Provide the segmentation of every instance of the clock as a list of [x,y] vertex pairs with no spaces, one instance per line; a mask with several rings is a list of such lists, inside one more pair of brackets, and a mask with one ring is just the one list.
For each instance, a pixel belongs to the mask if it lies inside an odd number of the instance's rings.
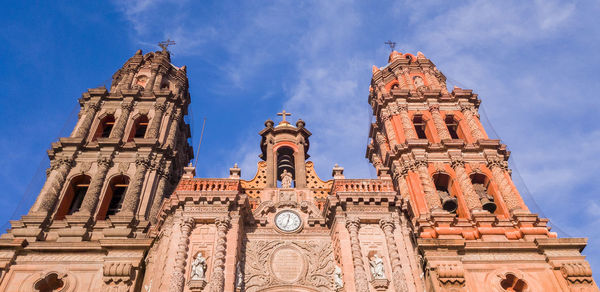
[[275,225],[281,230],[285,232],[292,232],[297,230],[300,228],[302,221],[299,215],[292,211],[288,210],[284,210],[279,213],[275,216]]

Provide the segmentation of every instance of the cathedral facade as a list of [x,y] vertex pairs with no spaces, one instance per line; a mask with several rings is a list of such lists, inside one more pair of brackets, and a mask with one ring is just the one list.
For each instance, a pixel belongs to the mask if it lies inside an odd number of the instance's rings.
[[268,119],[257,143],[258,164],[254,179],[244,181],[237,165],[230,169],[228,178],[195,178],[195,169],[187,164],[193,157],[189,127],[184,120],[190,100],[186,68],[173,65],[167,50],[143,54],[140,50],[115,73],[109,90],[103,87],[87,90],[79,100],[81,109],[77,125],[70,136],[61,138],[48,151],[51,163],[45,183],[34,205],[0,237],[0,291],[178,291],[314,292],[319,291],[420,291],[598,291],[589,264],[581,254],[587,239],[558,237],[547,225],[548,220],[530,212],[512,181],[507,162],[510,153],[499,140],[489,139],[478,117],[479,97],[470,90],[458,88],[448,91],[444,75],[423,54],[411,55],[393,51],[384,67],[374,67],[368,98],[375,120],[370,128],[366,156],[377,171],[377,179],[346,179],[342,166],[333,166],[331,179],[323,180],[316,173],[309,154],[311,133],[302,119],[292,123],[284,110],[278,123]]

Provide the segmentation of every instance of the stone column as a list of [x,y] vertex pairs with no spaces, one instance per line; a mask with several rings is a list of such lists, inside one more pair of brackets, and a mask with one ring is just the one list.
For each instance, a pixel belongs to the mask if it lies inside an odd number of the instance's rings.
[[415,87],[413,83],[413,81],[410,77],[410,69],[406,68],[403,68],[402,72],[407,84],[406,84],[409,89],[415,89]]
[[479,196],[475,191],[470,179],[469,178],[464,167],[464,160],[457,159],[452,161],[452,166],[456,173],[458,181],[464,196],[465,201],[469,210],[482,210],[482,205]]
[[510,212],[512,213],[513,211],[522,209],[521,206],[520,201],[516,194],[514,193],[509,181],[505,178],[505,172],[508,168],[507,162],[499,159],[491,159],[488,163],[488,168],[490,168],[492,172],[493,178],[500,191],[502,198]]
[[306,188],[306,172],[305,161],[304,144],[304,140],[301,136],[297,144],[298,146],[298,151],[294,153],[294,157],[295,179],[295,188]]
[[86,137],[89,132],[90,128],[98,110],[100,109],[100,101],[98,100],[91,100],[88,102],[87,109],[85,115],[74,136],[75,137]]
[[94,211],[96,207],[105,181],[106,175],[111,166],[112,162],[110,157],[102,157],[97,160],[98,168],[96,173],[92,179],[84,197],[79,213],[82,215],[91,215]]
[[158,138],[160,126],[162,119],[163,114],[166,108],[166,104],[163,102],[159,102],[157,101],[154,106],[155,110],[154,116],[148,129],[145,135],[145,138]]
[[461,110],[469,128],[472,136],[476,141],[481,139],[485,139],[478,125],[477,118],[476,118],[474,113],[475,109],[472,105],[467,105],[463,104],[462,106],[461,104]]
[[415,166],[423,187],[426,202],[430,211],[435,210],[441,210],[442,208],[441,202],[436,190],[434,183],[429,175],[428,169],[427,167],[428,163],[424,158],[419,160],[415,161]]
[[418,139],[418,137],[410,119],[408,113],[408,106],[403,104],[398,106],[398,110],[400,115],[404,132],[406,139]]
[[166,69],[165,69],[162,67],[160,67],[158,71],[158,74],[155,81],[153,89],[156,91],[162,90],[160,88],[160,87],[162,83],[162,78],[163,80],[165,73],[166,75]]
[[391,262],[392,272],[393,277],[392,278],[396,292],[407,292],[408,289],[402,268],[400,257],[394,236],[393,232],[395,227],[394,221],[391,217],[387,217],[380,220],[379,224],[385,235],[389,257]]
[[224,287],[225,278],[224,271],[225,267],[226,245],[227,243],[226,238],[227,232],[230,226],[231,218],[227,215],[219,218],[216,218],[215,223],[217,227],[217,241],[213,263],[213,269],[210,281],[210,292],[222,292]]
[[177,135],[178,130],[180,121],[182,116],[182,112],[181,108],[177,108],[174,113],[171,117],[171,124],[169,130],[169,132],[167,138],[167,142],[166,142],[169,147],[173,149],[176,143]]
[[272,137],[268,137],[266,142],[267,144],[266,150],[267,176],[267,188],[272,188],[277,186],[277,170],[275,154],[273,150],[273,148]]
[[157,173],[160,177],[157,188],[151,207],[149,215],[149,219],[152,224],[155,224],[157,221],[157,215],[163,199],[165,196],[166,190],[168,186],[168,179],[169,173],[159,169],[158,173]]
[[381,116],[383,123],[384,129],[389,141],[391,150],[395,148],[393,147],[398,144],[398,141],[397,141],[395,132],[393,128],[393,125],[391,121],[391,115],[388,110],[383,110]]
[[435,104],[436,105],[431,105],[430,104],[429,109],[432,115],[434,124],[436,128],[441,140],[453,139],[452,138],[443,119],[439,110],[439,105]]
[[127,68],[125,72],[126,75],[120,87],[120,89],[124,89],[128,90],[132,88],[132,84],[135,73],[135,70],[132,68]]
[[140,194],[144,180],[146,172],[148,168],[149,164],[149,158],[137,158],[136,161],[136,171],[134,177],[130,182],[126,192],[125,197],[123,201],[122,208],[118,215],[133,216],[136,211],[140,198]]
[[149,93],[153,91],[154,84],[156,80],[159,68],[159,66],[157,65],[153,65],[151,69],[151,74],[147,83],[144,89],[145,94],[146,93]]
[[395,180],[399,190],[401,197],[406,199],[410,197],[410,193],[407,181],[406,182],[406,177],[408,173],[409,168],[407,167],[396,168],[396,172],[394,175]]
[[124,100],[121,105],[121,109],[122,109],[121,113],[114,127],[111,132],[109,137],[112,138],[118,138],[119,140],[123,138],[123,136],[127,123],[129,119],[129,116],[133,108],[133,100],[131,99],[127,99],[129,100]]
[[181,232],[179,240],[175,257],[175,264],[174,271],[172,276],[172,280],[169,291],[174,292],[180,292],[184,290],[186,265],[186,260],[188,252],[189,239],[192,229],[194,225],[194,220],[191,218],[183,218],[181,225]]
[[362,256],[360,244],[358,236],[358,232],[360,225],[360,219],[357,217],[346,217],[346,227],[349,233],[350,237],[351,249],[353,261],[354,271],[355,286],[357,292],[367,292],[369,291],[367,274],[364,268],[363,258]]
[[387,140],[384,136],[384,135],[379,132],[376,132],[376,134],[375,138],[377,143],[379,147],[379,150],[382,160],[385,160],[386,156],[388,152],[387,146]]
[[425,72],[425,76],[429,84],[432,89],[438,89],[440,88],[438,80],[435,78],[433,70],[432,70],[429,68],[425,68],[424,71]]
[[73,158],[63,158],[57,160],[44,186],[40,195],[41,200],[37,212],[48,212],[52,210],[56,203],[61,190],[62,190],[65,180],[68,174],[74,163]]

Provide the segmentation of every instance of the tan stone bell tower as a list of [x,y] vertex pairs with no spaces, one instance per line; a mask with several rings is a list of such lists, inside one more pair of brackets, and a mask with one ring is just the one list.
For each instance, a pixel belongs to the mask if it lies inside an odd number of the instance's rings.
[[[282,181],[283,186],[285,184],[282,180],[282,174],[289,173],[292,177],[294,188],[306,188],[306,166],[305,160],[309,158],[308,152],[309,146],[308,138],[311,134],[308,130],[304,128],[305,124],[302,120],[298,120],[295,128],[286,120],[286,116],[291,115],[284,111],[278,114],[283,116],[282,120],[276,127],[270,119],[265,122],[266,128],[259,133],[262,137],[261,146],[262,153],[260,157],[267,162],[267,187],[277,187],[277,181]],[[286,187],[291,187],[292,185]]]
[[410,224],[422,266],[426,291],[599,291],[591,276],[591,268],[580,253],[586,243],[586,238],[558,238],[547,225],[548,220],[530,212],[512,181],[507,161],[510,153],[500,141],[489,138],[479,120],[478,108],[481,101],[473,91],[456,87],[450,93],[446,87],[446,77],[420,51],[416,56],[393,51],[384,67],[373,67],[369,101],[377,121],[371,125],[371,142],[367,148],[367,157],[377,169],[381,177],[391,174],[395,188],[400,195],[403,207],[403,216]]
[[[164,50],[145,54],[138,50],[114,75],[110,91],[103,87],[87,90],[79,100],[81,107],[78,121],[70,137],[61,138],[48,149],[51,165],[47,172],[47,180],[30,212],[19,220],[11,221],[11,228],[0,240],[3,264],[0,285],[1,291],[55,291],[61,287],[70,291],[129,291],[138,284],[143,257],[152,242],[147,235],[148,226],[154,221],[163,198],[169,195],[182,175],[184,167],[192,157],[193,152],[186,139],[190,136],[189,127],[184,120],[190,100],[185,66],[180,68],[171,64],[169,52]],[[103,289],[95,279],[102,279]]]

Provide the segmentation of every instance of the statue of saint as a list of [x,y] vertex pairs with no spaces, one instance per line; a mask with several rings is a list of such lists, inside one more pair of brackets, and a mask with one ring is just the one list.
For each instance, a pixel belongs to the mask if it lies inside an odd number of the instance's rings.
[[344,287],[344,283],[342,277],[342,272],[341,268],[337,265],[335,266],[334,275],[334,289],[336,289],[336,290]]
[[292,187],[292,183],[293,177],[292,179],[292,174],[288,172],[284,169],[281,175],[281,184],[282,188],[290,188]]
[[201,252],[199,252],[193,262],[191,266],[191,280],[203,280],[205,279],[206,265],[206,259],[203,257]]
[[236,265],[236,271],[235,284],[235,288],[239,288],[241,289],[243,285],[244,277],[242,270],[241,263],[241,261],[238,261]]
[[374,279],[386,279],[383,260],[378,254],[376,254],[369,260],[371,273]]

